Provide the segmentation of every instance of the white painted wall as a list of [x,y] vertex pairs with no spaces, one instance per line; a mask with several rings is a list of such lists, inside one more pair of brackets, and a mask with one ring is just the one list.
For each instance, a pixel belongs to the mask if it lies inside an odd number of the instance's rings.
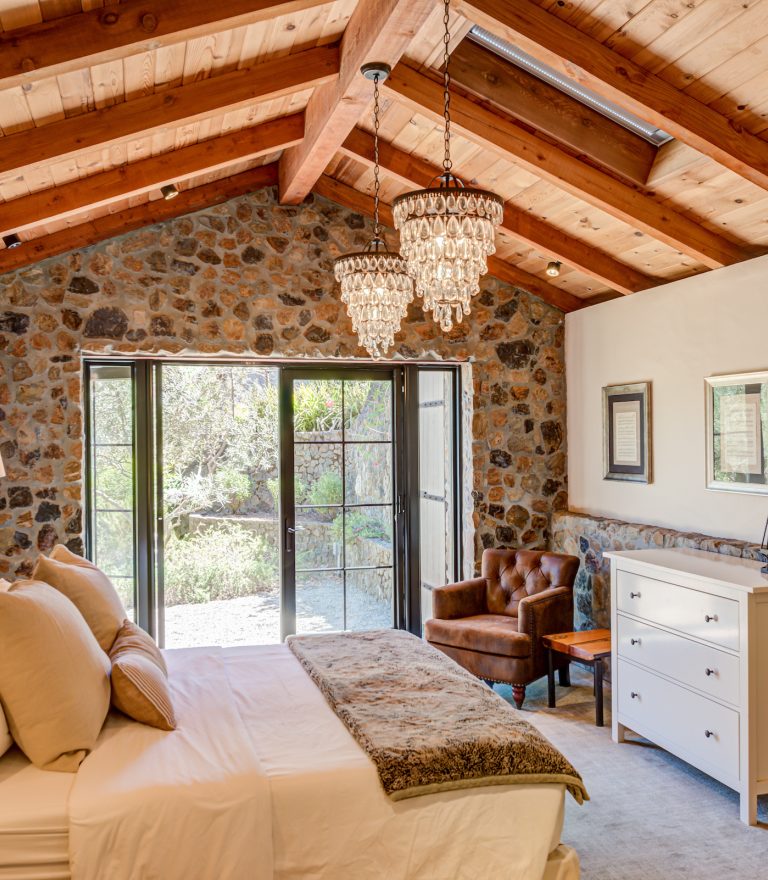
[[[760,539],[768,510],[768,496],[706,490],[705,376],[768,369],[768,255],[566,315],[566,352],[568,427],[569,494],[571,509],[625,520],[753,541]],[[652,382],[653,483],[649,485],[602,480],[602,386],[648,380]]]

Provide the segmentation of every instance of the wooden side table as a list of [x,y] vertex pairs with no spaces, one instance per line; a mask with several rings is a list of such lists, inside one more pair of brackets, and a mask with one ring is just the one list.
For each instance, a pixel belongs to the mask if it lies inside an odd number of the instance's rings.
[[610,630],[606,629],[547,635],[542,637],[542,642],[548,650],[548,704],[551,709],[556,707],[554,671],[554,653],[564,654],[576,660],[592,665],[594,673],[594,688],[596,704],[596,726],[604,727],[603,702],[603,660],[611,655],[611,647]]

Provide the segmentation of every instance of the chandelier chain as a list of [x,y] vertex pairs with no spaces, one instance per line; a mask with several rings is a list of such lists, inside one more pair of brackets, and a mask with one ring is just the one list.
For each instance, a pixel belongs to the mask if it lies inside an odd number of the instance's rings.
[[451,121],[450,116],[450,88],[451,80],[449,67],[450,61],[450,53],[449,49],[451,36],[449,27],[450,21],[450,0],[445,0],[443,21],[444,27],[444,55],[443,59],[444,63],[444,152],[443,167],[446,184],[451,171],[452,165],[450,154]]
[[380,200],[380,180],[379,157],[379,132],[380,122],[379,117],[380,113],[379,100],[379,75],[378,73],[373,77],[374,87],[374,236],[377,240],[380,236],[379,204]]

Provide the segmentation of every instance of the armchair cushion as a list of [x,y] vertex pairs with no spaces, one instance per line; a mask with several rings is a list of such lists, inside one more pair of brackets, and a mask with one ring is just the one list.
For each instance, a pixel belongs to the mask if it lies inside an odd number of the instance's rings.
[[477,578],[449,585],[434,588],[432,593],[434,617],[446,620],[461,618],[482,614],[486,612],[486,582],[484,578]]
[[529,657],[531,653],[531,637],[518,631],[518,619],[504,615],[480,614],[459,619],[447,620],[434,618],[427,621],[425,627],[425,636],[430,643],[436,643],[462,649],[520,659]]

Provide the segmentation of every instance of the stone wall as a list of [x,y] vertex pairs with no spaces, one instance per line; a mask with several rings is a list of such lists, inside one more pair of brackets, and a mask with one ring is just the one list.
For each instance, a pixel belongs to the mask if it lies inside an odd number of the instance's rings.
[[[279,207],[273,190],[267,189],[216,207],[161,224],[0,277],[0,448],[9,474],[0,485],[0,575],[29,573],[35,554],[60,540],[81,551],[83,475],[82,353],[252,356],[260,358],[363,358],[332,277],[333,257],[362,247],[371,235],[370,224],[357,214],[317,197],[297,207]],[[475,552],[492,545],[547,546],[551,513],[566,506],[565,403],[562,313],[539,300],[487,276],[469,318],[446,334],[414,303],[396,340],[395,357],[472,362],[472,388],[464,390],[465,400],[471,393]]]
[[759,556],[759,545],[728,539],[721,539],[703,535],[572,512],[560,512],[554,515],[552,523],[552,546],[554,550],[579,556],[581,563],[575,590],[575,629],[610,628],[610,561],[602,556],[605,551],[682,547],[756,560]]

